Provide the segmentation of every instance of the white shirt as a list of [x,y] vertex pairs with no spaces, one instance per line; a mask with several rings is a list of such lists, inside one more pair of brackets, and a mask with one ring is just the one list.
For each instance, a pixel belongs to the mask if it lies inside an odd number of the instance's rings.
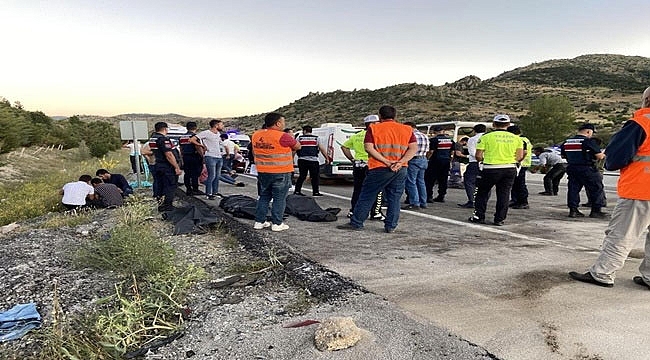
[[234,154],[235,144],[232,140],[228,139],[226,139],[222,141],[226,153],[230,154]]
[[62,203],[69,205],[85,205],[87,195],[94,194],[94,188],[86,182],[80,181],[68,183],[63,186],[64,195],[63,193]]
[[538,157],[540,162],[540,165],[544,166],[548,165],[549,166],[553,166],[557,164],[558,163],[566,163],[566,160],[561,158],[561,156],[555,152],[549,151],[541,153]]
[[141,145],[138,141],[137,146],[137,148],[138,150],[136,154],[134,143],[130,143],[126,144],[126,146],[129,150],[130,154],[130,156],[135,156],[140,153],[141,147]]
[[219,132],[215,133],[208,129],[200,132],[196,135],[202,142],[207,148],[205,154],[206,156],[215,157],[222,157],[222,152],[220,148],[221,144],[221,140]]
[[467,146],[469,155],[468,156],[469,162],[477,162],[475,155],[476,155],[477,145],[478,141],[480,138],[484,133],[479,133],[469,138],[467,142]]

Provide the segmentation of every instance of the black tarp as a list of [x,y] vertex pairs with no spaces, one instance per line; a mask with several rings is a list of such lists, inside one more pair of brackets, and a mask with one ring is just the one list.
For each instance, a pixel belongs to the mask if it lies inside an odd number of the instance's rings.
[[[301,220],[316,222],[329,222],[338,220],[336,215],[342,210],[339,208],[330,208],[323,210],[312,197],[297,195],[288,195],[285,211],[285,215],[292,215]],[[255,219],[257,200],[251,197],[244,195],[231,195],[223,198],[219,205],[225,211],[236,217],[251,219]]]
[[217,216],[211,212],[208,208],[192,205],[187,207],[177,208],[173,211],[165,212],[163,216],[166,220],[170,221],[175,224],[173,235],[193,233],[202,233],[207,231],[207,227],[218,222]]

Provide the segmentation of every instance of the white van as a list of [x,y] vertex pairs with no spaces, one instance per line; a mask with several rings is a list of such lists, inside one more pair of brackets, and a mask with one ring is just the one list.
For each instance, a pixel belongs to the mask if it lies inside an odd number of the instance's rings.
[[[331,163],[326,165],[324,157],[319,152],[319,161],[321,165],[321,170],[320,175],[324,178],[343,178],[352,179],[353,164],[345,156],[341,150],[341,145],[351,136],[364,129],[364,127],[356,127],[348,123],[324,123],[320,127],[312,129],[312,133],[318,136],[320,144],[324,146],[329,157],[333,159]],[[297,155],[294,164],[296,174],[297,172]],[[296,137],[302,133],[301,131],[294,134]]]
[[476,125],[481,124],[485,125],[488,130],[492,128],[492,122],[479,122],[457,121],[449,121],[447,122],[443,122],[419,124],[416,125],[417,129],[429,137],[434,137],[433,128],[436,126],[441,126],[445,131],[454,141],[458,141],[460,139],[465,136],[472,137],[473,127]]

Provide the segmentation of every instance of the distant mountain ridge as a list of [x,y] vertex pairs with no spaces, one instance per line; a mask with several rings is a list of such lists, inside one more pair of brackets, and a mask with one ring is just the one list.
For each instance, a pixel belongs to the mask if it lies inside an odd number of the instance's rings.
[[[287,125],[297,127],[308,124],[317,126],[327,122],[344,122],[360,125],[364,116],[377,112],[379,105],[390,104],[397,108],[400,121],[428,122],[450,120],[489,120],[496,113],[507,113],[516,119],[525,113],[530,102],[543,95],[566,95],[575,107],[577,120],[613,124],[629,117],[638,106],[640,94],[650,83],[650,58],[607,54],[591,54],[569,59],[549,60],[514,69],[486,80],[470,75],[456,81],[439,86],[413,83],[399,84],[375,90],[361,89],[349,91],[313,92],[291,103],[276,109],[268,110],[282,112],[287,119]],[[179,123],[195,120],[204,127],[211,118],[186,117],[178,114],[155,115],[149,114],[123,114],[105,119],[110,121],[127,120],[165,121]],[[224,119],[229,127],[251,131],[261,126],[264,114],[253,115]],[[90,116],[82,115],[82,119]]]

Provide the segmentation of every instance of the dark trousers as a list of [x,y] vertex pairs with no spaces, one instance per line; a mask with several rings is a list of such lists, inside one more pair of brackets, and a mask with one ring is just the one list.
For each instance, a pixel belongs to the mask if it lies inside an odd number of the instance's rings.
[[[351,212],[355,206],[359,198],[361,191],[363,183],[367,175],[368,167],[355,165],[353,168],[353,193],[351,199]],[[381,205],[383,192],[379,192],[371,209],[370,214],[371,217],[376,215],[381,212]]]
[[298,177],[295,184],[295,192],[300,192],[308,173],[310,177],[313,193],[319,193],[319,182],[320,166],[318,161],[313,161],[298,159],[299,176]]
[[492,187],[496,187],[496,197],[497,195],[496,210],[494,216],[494,222],[504,221],[507,215],[510,193],[516,174],[516,168],[508,168],[486,169],[484,168],[477,178],[477,186],[474,209],[474,216],[480,219],[485,219],[486,209]]
[[425,173],[425,183],[427,194],[427,199],[429,200],[433,199],[433,188],[436,183],[438,184],[438,196],[443,199],[446,194],[448,186],[448,178],[451,165],[450,159],[441,159],[433,158],[429,160],[427,169]]
[[[138,173],[136,161],[136,156],[132,155],[130,155],[130,163],[132,168],[133,174]],[[142,163],[142,159],[140,159],[140,171],[138,172],[144,172],[143,164]]]
[[557,163],[546,173],[543,179],[545,192],[555,194],[557,194],[559,190],[559,184],[562,178],[566,172],[567,164],[565,163]]
[[476,187],[476,183],[477,177],[479,173],[479,166],[478,162],[469,162],[466,168],[464,175],[464,181],[463,181],[467,197],[469,202],[473,203],[475,195]]
[[154,164],[149,164],[149,170],[153,179],[152,190],[154,199],[160,199],[163,195],[160,190],[160,184],[163,180],[160,180],[156,171],[156,165]]
[[197,154],[190,155],[183,155],[184,184],[187,190],[191,190],[198,191],[199,182],[198,182],[202,169],[203,162],[201,156]]
[[529,194],[526,183],[526,172],[528,171],[528,167],[521,167],[519,171],[514,180],[511,191],[511,199],[514,203],[519,204],[528,204],[528,196]]
[[156,170],[157,178],[153,181],[160,180],[159,189],[160,194],[164,197],[163,205],[172,205],[178,184],[178,176],[176,175],[172,166],[168,164],[156,164]]
[[604,190],[602,176],[596,167],[583,165],[568,165],[566,172],[568,176],[568,183],[567,204],[569,208],[578,208],[580,205],[580,192],[584,186],[588,195],[588,199],[591,201],[592,209],[599,211],[604,205]]

